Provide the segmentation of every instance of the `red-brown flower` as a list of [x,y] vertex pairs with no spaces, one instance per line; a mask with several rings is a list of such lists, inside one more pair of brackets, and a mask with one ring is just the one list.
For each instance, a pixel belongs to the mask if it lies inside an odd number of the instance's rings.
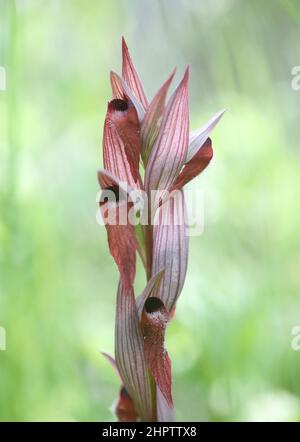
[[[182,79],[168,100],[167,96],[175,71],[169,77],[149,103],[124,39],[122,43],[122,77],[111,71],[112,99],[108,104],[103,133],[103,160],[105,170],[98,172],[98,179],[102,190],[100,206],[107,230],[110,251],[118,267],[120,278],[117,296],[115,349],[115,359],[108,357],[119,374],[123,385],[116,408],[116,415],[120,421],[138,420],[149,421],[165,421],[174,419],[173,411],[171,362],[165,347],[165,332],[167,325],[174,313],[176,304],[184,283],[187,268],[188,252],[187,218],[183,187],[205,169],[213,156],[212,143],[209,135],[222,116],[223,111],[218,113],[203,127],[189,134],[189,115],[188,92],[189,69],[187,68]],[[134,285],[137,250],[146,269],[147,283],[145,289],[137,298],[134,294]],[[140,169],[141,163],[145,169],[143,174]],[[153,191],[159,196],[152,199]]]

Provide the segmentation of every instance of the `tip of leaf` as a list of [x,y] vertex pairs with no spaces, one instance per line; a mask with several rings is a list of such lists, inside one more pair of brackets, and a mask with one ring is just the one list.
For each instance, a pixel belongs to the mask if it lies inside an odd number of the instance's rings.
[[118,74],[112,70],[110,70],[110,78],[118,77]]
[[122,80],[119,74],[112,70],[110,72],[110,79],[114,79],[120,82],[122,82]]
[[128,54],[128,47],[126,42],[124,36],[122,36],[122,51],[124,56],[124,53]]
[[167,79],[163,84],[159,90],[158,94],[161,93],[163,97],[165,95],[166,95],[172,81],[176,72],[176,68],[175,67]]
[[216,115],[216,123],[220,121],[220,120],[223,116],[224,114],[227,110],[228,109],[223,109],[219,111]]
[[177,68],[178,67],[174,67],[169,77],[169,78],[173,79],[174,76],[176,72]]
[[103,175],[102,170],[98,170],[97,173],[97,178],[98,182],[101,187],[103,186],[103,179],[102,181]]
[[163,87],[168,88],[170,85],[175,75],[176,71],[176,67],[175,67],[165,82],[163,86]]
[[189,65],[188,65],[185,70],[183,77],[180,83],[179,84],[177,89],[179,90],[181,89],[185,89],[187,87],[189,79]]
[[227,113],[227,109],[225,108],[219,111],[219,116],[221,117],[226,111]]
[[189,78],[189,65],[186,66],[188,67],[186,67],[183,79],[183,82],[188,82]]

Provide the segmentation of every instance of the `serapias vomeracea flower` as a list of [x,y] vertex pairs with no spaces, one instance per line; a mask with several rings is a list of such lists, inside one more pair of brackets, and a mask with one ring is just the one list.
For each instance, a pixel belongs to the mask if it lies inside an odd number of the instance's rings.
[[[189,115],[188,92],[189,68],[185,70],[184,76],[167,101],[167,96],[175,71],[167,79],[150,102],[130,56],[124,38],[122,44],[122,77],[111,71],[112,99],[108,104],[103,133],[103,154],[104,170],[98,172],[98,178],[102,191],[99,204],[106,227],[110,252],[116,262],[120,276],[117,293],[115,337],[115,359],[105,354],[116,370],[122,383],[120,395],[115,407],[115,412],[119,421],[169,421],[174,419],[172,392],[171,362],[165,347],[165,333],[167,325],[174,313],[176,304],[184,283],[187,268],[188,250],[187,218],[183,187],[207,167],[213,156],[212,143],[209,135],[223,114],[223,110],[216,114],[202,128],[189,133]],[[142,261],[146,271],[147,282],[143,293],[136,297],[134,291],[137,251]],[[160,197],[152,199],[153,192]]]

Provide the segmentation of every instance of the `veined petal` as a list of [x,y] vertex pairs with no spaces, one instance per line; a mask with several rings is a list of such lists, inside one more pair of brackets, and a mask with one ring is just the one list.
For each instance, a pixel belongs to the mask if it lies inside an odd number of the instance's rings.
[[116,362],[125,387],[133,401],[137,412],[143,421],[149,421],[153,420],[154,412],[152,405],[151,390],[147,365],[144,352],[144,342],[138,317],[136,306],[135,298],[132,290],[126,295],[121,281],[120,280],[117,295],[115,351]]
[[141,146],[140,131],[140,126],[136,110],[130,100],[113,99],[113,100],[109,102],[107,116],[109,120],[111,128],[115,129],[123,144],[125,152],[131,171],[132,176],[135,182],[138,182],[140,178],[139,173],[139,162]]
[[165,332],[169,316],[168,312],[162,301],[158,298],[154,297],[149,297],[146,301],[142,313],[141,324],[144,341],[145,358],[156,384],[162,393],[169,406],[172,406],[172,400],[171,385],[172,381],[171,376],[171,362],[164,345],[165,337]]
[[128,85],[125,80],[124,80],[116,73],[112,71],[111,70],[110,76],[111,80],[112,90],[114,98],[129,99],[133,104],[136,109],[139,119],[140,123],[143,119],[145,114],[145,109],[141,102],[139,100],[133,93]]
[[148,107],[148,101],[146,97],[142,83],[135,68],[129,53],[127,45],[123,36],[122,41],[122,77],[126,82],[133,93],[140,102],[141,102],[145,109]]
[[187,155],[186,162],[190,161],[195,155],[205,142],[214,128],[220,120],[226,110],[222,110],[217,113],[203,126],[195,131],[191,132],[189,139],[189,145]]
[[211,140],[210,138],[207,138],[205,142],[190,161],[186,163],[186,164],[174,184],[172,190],[180,189],[186,184],[198,175],[207,167],[211,160],[213,156],[213,152]]
[[103,135],[103,158],[104,168],[117,178],[122,182],[127,182],[129,186],[135,187],[139,187],[139,183],[135,181],[135,180],[132,174],[130,165],[126,154],[125,149],[124,143],[117,131],[115,125],[111,121],[110,111],[108,111],[105,119]]
[[159,130],[159,122],[165,107],[165,101],[169,87],[171,83],[175,73],[175,69],[156,94],[150,104],[146,111],[144,118],[141,125],[142,153],[143,162],[146,165],[153,145],[157,137]]
[[185,161],[188,147],[189,127],[188,102],[188,83],[189,71],[187,67],[183,79],[171,97],[163,114],[162,120],[158,136],[150,154],[145,174],[145,187],[148,192],[151,190],[167,190],[171,187],[178,175]]
[[156,214],[153,232],[153,252],[152,275],[156,274],[160,269],[164,268],[165,270],[160,287],[154,291],[152,296],[156,296],[161,299],[169,312],[170,312],[175,305],[183,286],[186,274],[188,257],[188,239],[186,225],[187,217],[183,191],[176,191],[171,194],[169,199],[159,208]]
[[120,391],[119,398],[115,408],[115,413],[117,417],[119,422],[136,422],[138,419],[138,415],[135,409],[135,407],[132,399],[124,386],[122,386]]
[[110,73],[110,77],[112,92],[113,98],[122,99],[122,100],[126,98],[125,94],[124,93],[123,82],[122,80],[115,72],[111,71]]

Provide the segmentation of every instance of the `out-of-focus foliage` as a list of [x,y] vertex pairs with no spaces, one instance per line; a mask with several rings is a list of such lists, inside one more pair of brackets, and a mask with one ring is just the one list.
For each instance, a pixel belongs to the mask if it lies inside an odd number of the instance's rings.
[[[226,107],[228,111],[213,135],[215,159],[206,172],[191,185],[205,190],[205,230],[203,236],[191,238],[188,276],[174,319],[168,332],[168,349],[173,362],[174,392],[178,420],[300,419],[300,353],[291,349],[291,329],[300,323],[300,171],[300,93],[291,88],[291,68],[300,64],[300,5],[298,0],[272,1],[250,0],[160,0],[51,0],[0,0],[0,64],[6,68],[7,90],[0,93],[0,326],[6,327],[7,351],[0,351],[0,420],[114,420],[109,408],[118,391],[119,382],[111,368],[99,353],[99,349],[113,353],[115,297],[118,273],[108,252],[105,229],[96,224],[96,171],[101,165],[101,133],[106,104],[110,96],[108,74],[110,69],[119,69],[121,35],[125,36],[149,94],[153,93],[176,64],[181,75],[187,62],[191,68],[191,128],[203,124],[216,110]],[[140,270],[137,285],[140,289],[145,281]]]

